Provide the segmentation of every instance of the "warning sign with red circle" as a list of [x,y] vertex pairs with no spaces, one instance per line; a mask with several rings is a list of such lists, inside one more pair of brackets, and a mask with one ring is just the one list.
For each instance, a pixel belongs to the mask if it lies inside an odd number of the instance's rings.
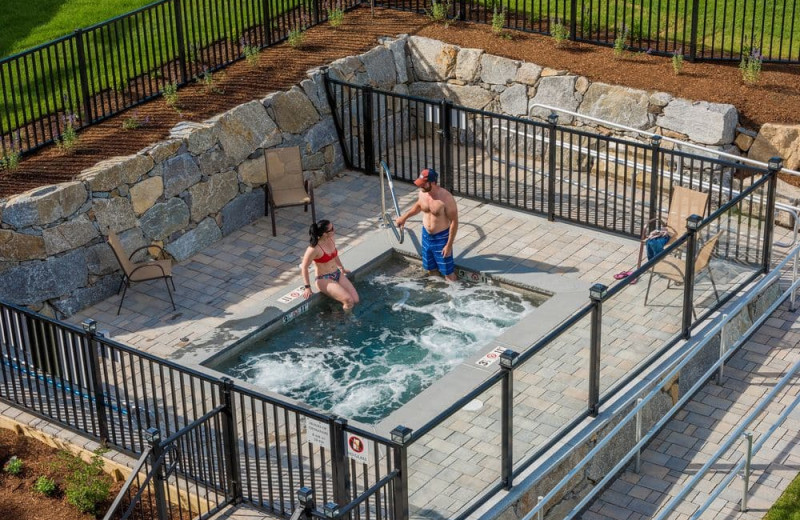
[[368,445],[365,439],[355,434],[349,433],[347,435],[347,454],[349,458],[362,463],[367,464],[369,455]]
[[487,367],[495,363],[499,359],[501,355],[507,348],[498,346],[484,356],[476,362],[476,364],[483,367]]

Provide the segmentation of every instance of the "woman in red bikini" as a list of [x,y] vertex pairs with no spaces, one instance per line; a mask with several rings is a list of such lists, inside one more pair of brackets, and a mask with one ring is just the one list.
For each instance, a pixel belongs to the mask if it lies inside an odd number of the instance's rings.
[[305,286],[303,297],[307,299],[311,297],[312,293],[309,277],[309,266],[313,260],[316,273],[316,286],[319,291],[342,303],[344,310],[349,312],[359,301],[359,297],[355,288],[346,276],[348,271],[344,269],[334,242],[334,234],[335,230],[333,224],[327,220],[320,220],[316,223],[311,225],[309,230],[310,244],[303,257],[301,268]]

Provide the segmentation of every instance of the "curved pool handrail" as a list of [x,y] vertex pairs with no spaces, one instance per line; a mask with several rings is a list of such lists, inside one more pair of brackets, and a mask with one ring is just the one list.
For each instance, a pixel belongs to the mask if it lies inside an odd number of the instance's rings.
[[398,229],[386,208],[386,203],[384,177],[387,179],[390,193],[393,203],[395,212],[397,218],[401,215],[394,188],[390,170],[385,161],[381,161],[380,164],[381,175],[380,173],[381,185],[381,217],[385,222],[387,226],[391,228],[398,242],[402,244],[404,240],[404,226]]

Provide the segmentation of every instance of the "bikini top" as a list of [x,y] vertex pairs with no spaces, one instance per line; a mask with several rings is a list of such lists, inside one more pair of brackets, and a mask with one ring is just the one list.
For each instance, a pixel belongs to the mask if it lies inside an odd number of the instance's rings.
[[319,248],[323,251],[323,255],[321,257],[314,259],[314,263],[326,263],[334,259],[338,256],[338,249],[334,248],[333,252],[329,254],[323,249],[320,244]]

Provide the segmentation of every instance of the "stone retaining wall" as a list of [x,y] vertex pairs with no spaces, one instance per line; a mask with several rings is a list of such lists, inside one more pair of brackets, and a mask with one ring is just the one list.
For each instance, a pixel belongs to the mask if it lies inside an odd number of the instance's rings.
[[[345,168],[319,69],[313,69],[298,87],[243,104],[202,123],[183,122],[172,129],[170,137],[131,156],[112,158],[82,172],[74,181],[34,190],[0,202],[0,300],[25,305],[50,315],[68,316],[115,293],[119,280],[119,267],[104,239],[109,228],[119,234],[127,250],[154,243],[163,246],[178,261],[185,260],[213,242],[263,215],[265,174],[262,155],[264,148],[300,145],[307,177],[318,185]],[[539,103],[559,106],[628,126],[686,140],[734,153],[752,145],[751,155],[775,155],[775,142],[791,141],[792,129],[772,129],[769,137],[737,136],[738,114],[735,106],[679,99],[662,92],[649,92],[599,83],[558,70],[487,54],[483,50],[462,48],[424,37],[389,38],[365,54],[338,60],[330,65],[331,77],[392,91],[439,99],[446,97],[458,104],[515,116],[543,118],[549,113],[532,105]],[[560,124],[584,124],[569,117],[560,117]],[[784,156],[800,160],[800,149]],[[610,129],[596,128],[602,133],[612,133]]]

